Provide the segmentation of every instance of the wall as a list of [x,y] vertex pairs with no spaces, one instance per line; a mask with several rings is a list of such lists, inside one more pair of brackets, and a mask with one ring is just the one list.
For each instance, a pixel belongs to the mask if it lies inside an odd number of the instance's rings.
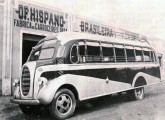
[[3,71],[2,66],[2,58],[3,48],[2,44],[3,46],[3,28],[4,14],[4,7],[2,3],[4,1],[0,1],[0,16],[1,14],[0,21],[0,52],[1,50],[0,55],[0,95],[2,91],[1,92],[2,86],[2,69]]

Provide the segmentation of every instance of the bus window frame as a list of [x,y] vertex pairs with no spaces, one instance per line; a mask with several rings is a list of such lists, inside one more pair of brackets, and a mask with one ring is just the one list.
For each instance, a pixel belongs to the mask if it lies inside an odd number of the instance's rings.
[[127,57],[126,46],[125,48],[126,45],[124,43],[124,47],[125,57],[125,62],[128,62]]
[[112,46],[113,47],[109,47],[107,48],[112,48],[113,50],[113,56],[114,62],[106,61],[109,63],[116,63],[116,58],[114,48],[114,43],[108,42],[109,43],[105,42],[100,42],[100,48],[101,46],[102,52],[101,50],[102,54],[101,52],[102,56],[102,60],[103,64],[105,61],[104,60],[103,49],[102,48],[106,46],[101,45],[104,44],[111,44]]
[[[87,53],[86,44],[86,40],[80,40],[79,42],[78,40],[78,51],[79,63],[86,63],[86,58]],[[85,48],[84,54],[83,57],[85,57],[85,58],[81,58],[85,60],[83,61],[84,60],[80,61],[80,55],[81,57],[79,47],[80,46],[82,45],[79,45],[80,42],[84,42],[84,44],[83,44]]]
[[[152,62],[150,54],[150,49],[147,47],[142,47],[143,53],[143,59],[144,61],[142,62]],[[148,50],[149,53],[149,58],[150,56],[149,60],[151,61],[146,61],[144,55],[145,50],[147,52]]]
[[158,61],[158,59],[155,51],[153,49],[154,61],[156,64]]
[[[91,40],[84,40],[85,42],[85,52],[86,50],[85,59],[85,63],[102,63],[103,59],[102,55],[101,44],[100,45],[101,41]],[[87,42],[91,43],[89,42],[93,43],[91,42],[99,44],[97,45],[99,46],[94,46],[95,47],[99,47],[99,52],[100,50],[99,58],[100,56],[101,60],[96,62],[93,60],[89,62],[87,59],[88,55],[89,57],[88,52],[88,47],[86,46],[92,46],[94,45],[88,45]]]
[[[79,53],[78,48],[78,44],[74,43],[71,48],[70,51],[70,62],[73,64],[78,64],[79,62],[79,55],[78,51]],[[71,53],[74,46],[76,46],[77,54],[77,58],[78,58],[77,62],[72,62],[72,60]]]
[[151,60],[153,60],[150,62],[155,62],[154,53],[153,55],[153,51],[154,50],[150,49]]
[[[115,54],[115,63],[126,63],[127,62],[126,59],[125,48],[125,44],[123,44],[113,43],[114,50]],[[117,62],[116,57],[116,48],[119,48],[114,46],[117,45],[115,46],[119,45],[124,47],[121,47],[124,49],[124,53],[125,59],[124,57],[125,61],[120,62],[122,61]],[[121,49],[120,46],[119,49]]]
[[[137,61],[136,57],[138,56],[135,56],[136,62],[145,62],[144,59],[143,47],[139,46],[134,46],[135,54],[136,55],[137,55],[136,52],[136,50],[138,50],[142,52],[142,60],[141,61]],[[138,49],[136,49],[137,47]],[[139,49],[139,48],[140,48],[141,49]]]
[[[124,51],[124,59],[126,60],[121,62],[124,63],[128,63],[127,54],[127,46],[131,46],[133,51],[134,51],[134,54],[135,60],[131,62],[157,62],[157,57],[155,52],[152,48],[148,47],[137,46],[128,44],[121,44],[114,42],[107,42],[95,40],[81,39],[83,40],[78,40],[78,41],[77,45],[76,43],[77,47],[78,53],[77,51],[78,57],[78,61],[75,63],[104,63],[105,61],[103,60],[104,56],[103,55],[103,51],[102,47],[105,47],[101,45],[104,44],[111,44],[113,49],[113,54],[114,62],[112,63],[119,63],[122,61],[117,62],[116,57],[116,49],[114,48],[120,48],[120,46],[122,46],[121,49],[125,50]],[[96,62],[92,60],[91,62],[88,62],[87,58],[88,54],[87,42],[93,42],[98,44],[100,51],[100,55],[98,56],[102,59],[101,60]],[[84,52],[85,61],[81,62],[80,59],[80,55],[79,46],[82,46],[78,44],[79,42],[83,42],[85,44],[83,44],[85,47],[85,52],[84,50],[85,54]],[[142,52],[142,56],[141,54],[142,59],[141,61],[137,61],[136,56],[136,50],[138,50]],[[144,52],[145,50],[142,49],[149,49],[146,51],[149,51],[149,53],[150,61],[146,61],[144,57]],[[152,59],[155,61],[152,61],[151,55],[152,53],[154,58]],[[71,48],[71,51],[72,49],[75,44],[73,44]],[[71,63],[74,63],[71,60],[71,55],[70,58]],[[118,46],[119,44],[119,47],[115,47],[115,45]],[[109,60],[107,63],[111,63]],[[94,46],[96,45],[92,45],[90,46]]]
[[133,53],[134,51],[134,56],[135,60],[131,62],[137,62],[136,59],[136,55],[135,46],[131,45],[126,45],[128,44],[125,45],[126,55],[127,61],[125,61],[129,63],[131,61],[128,61],[128,58],[127,49],[131,50],[127,47],[132,47]]

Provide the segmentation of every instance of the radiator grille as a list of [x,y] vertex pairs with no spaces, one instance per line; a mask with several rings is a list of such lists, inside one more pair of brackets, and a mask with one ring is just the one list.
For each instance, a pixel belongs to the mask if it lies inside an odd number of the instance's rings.
[[26,67],[24,67],[22,73],[22,80],[21,84],[22,88],[22,92],[24,96],[27,96],[29,92],[30,88],[30,72],[28,68]]

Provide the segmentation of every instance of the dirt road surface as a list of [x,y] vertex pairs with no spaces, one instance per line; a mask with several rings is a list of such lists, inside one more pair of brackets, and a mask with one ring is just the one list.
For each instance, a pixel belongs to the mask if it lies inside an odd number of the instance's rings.
[[[77,106],[76,111],[73,117],[68,120],[165,120],[165,82],[161,83],[156,85],[149,86],[145,88],[145,97],[143,100],[135,101],[129,101],[126,94],[109,96],[99,98],[86,101],[85,101],[81,103]],[[31,116],[25,115],[21,112],[17,105],[16,105],[9,103],[9,98],[11,97],[2,97],[0,103],[1,107],[0,110],[0,120],[7,120],[5,119],[12,120],[51,120],[48,110],[42,110],[40,115],[35,116]]]

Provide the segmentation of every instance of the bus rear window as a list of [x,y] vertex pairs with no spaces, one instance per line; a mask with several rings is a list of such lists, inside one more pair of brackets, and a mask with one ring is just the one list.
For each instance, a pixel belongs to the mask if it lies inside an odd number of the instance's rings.
[[54,50],[56,49],[53,48],[50,48],[46,49],[42,49],[40,54],[39,59],[51,59],[52,58],[54,54]]

